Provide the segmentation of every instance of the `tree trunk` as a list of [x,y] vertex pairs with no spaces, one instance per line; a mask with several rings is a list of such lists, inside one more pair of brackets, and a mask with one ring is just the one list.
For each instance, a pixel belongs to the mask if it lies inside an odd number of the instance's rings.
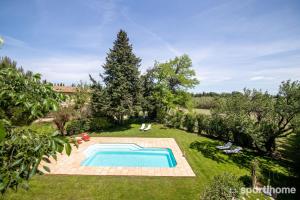
[[265,146],[267,153],[271,155],[275,150],[276,149],[275,138],[276,137],[271,137],[266,141]]

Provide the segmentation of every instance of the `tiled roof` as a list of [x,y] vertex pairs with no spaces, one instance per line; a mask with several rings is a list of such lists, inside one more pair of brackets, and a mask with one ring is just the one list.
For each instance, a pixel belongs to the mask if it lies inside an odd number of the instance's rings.
[[53,86],[53,90],[57,92],[66,93],[75,93],[76,91],[76,87],[68,86]]

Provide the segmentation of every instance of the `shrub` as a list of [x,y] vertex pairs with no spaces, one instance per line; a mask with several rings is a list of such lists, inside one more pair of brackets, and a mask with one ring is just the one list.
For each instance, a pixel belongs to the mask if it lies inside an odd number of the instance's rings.
[[181,111],[176,111],[175,115],[174,116],[171,120],[171,125],[172,123],[174,127],[178,129],[179,129],[181,128],[184,115],[185,114]]
[[218,114],[213,114],[209,122],[209,127],[207,133],[211,136],[217,137],[221,139],[224,139],[229,140],[230,136],[230,133],[229,128],[223,116],[222,116]]
[[230,173],[225,173],[214,177],[213,179],[203,193],[200,198],[202,200],[226,200],[239,199],[240,195],[240,191],[243,186],[242,182],[237,179],[239,178]]
[[163,124],[169,127],[174,127],[173,122],[173,118],[174,118],[173,114],[169,113],[167,115],[166,113],[164,120],[163,119]]
[[98,117],[96,118],[91,118],[90,121],[90,130],[93,131],[98,131],[110,128],[112,127],[112,124],[107,118],[103,117]]
[[184,127],[188,130],[186,131],[193,132],[194,132],[196,119],[194,115],[194,114],[189,113],[185,115],[184,120]]
[[201,134],[205,131],[207,131],[209,127],[208,128],[209,117],[205,115],[201,114],[198,114],[196,117],[198,130],[198,133]]
[[86,119],[81,119],[77,120],[73,120],[69,122],[66,126],[66,130],[69,136],[70,135],[79,134],[79,133],[90,130],[90,120]]

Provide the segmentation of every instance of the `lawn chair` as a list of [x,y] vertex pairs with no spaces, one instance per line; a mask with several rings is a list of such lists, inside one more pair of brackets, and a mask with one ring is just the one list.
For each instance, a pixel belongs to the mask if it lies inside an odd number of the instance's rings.
[[146,131],[147,131],[151,129],[151,124],[150,124],[143,130]]
[[240,152],[242,149],[242,147],[238,147],[232,150],[224,150],[223,149],[224,153],[229,154],[233,154],[240,153]]
[[142,131],[145,129],[145,124],[143,123],[140,128],[139,130]]
[[230,149],[232,145],[232,143],[230,142],[226,143],[225,145],[221,146],[216,146],[216,148],[221,150]]

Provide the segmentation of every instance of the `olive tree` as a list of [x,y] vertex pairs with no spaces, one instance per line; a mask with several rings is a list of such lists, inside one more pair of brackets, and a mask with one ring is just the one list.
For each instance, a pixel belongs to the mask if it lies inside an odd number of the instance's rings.
[[245,89],[243,94],[236,94],[229,97],[221,103],[219,101],[219,108],[217,109],[217,113],[222,114],[227,121],[227,125],[229,126],[229,130],[235,135],[235,142],[244,137],[247,142],[251,141],[253,146],[259,151],[271,154],[276,150],[276,139],[287,136],[294,132],[299,127],[299,123],[296,122],[300,114],[300,81],[285,81],[280,85],[278,94],[274,96],[271,95],[266,92],[265,93],[255,90],[249,90]]

